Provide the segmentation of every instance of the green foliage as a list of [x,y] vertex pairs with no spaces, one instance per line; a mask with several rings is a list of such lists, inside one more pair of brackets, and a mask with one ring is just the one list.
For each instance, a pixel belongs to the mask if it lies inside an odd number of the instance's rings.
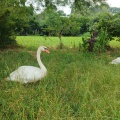
[[115,7],[111,7],[110,10],[112,13],[113,14],[120,13],[120,8]]
[[[73,17],[72,16],[68,18],[69,17],[63,17],[61,16],[57,13],[53,11],[50,13],[46,13],[44,17],[45,18],[41,18],[45,21],[44,22],[40,22],[40,23],[42,27],[42,23],[44,27],[45,25],[44,32],[45,30],[48,34],[49,32],[49,35],[55,36],[59,36],[60,34],[66,36],[70,36],[68,35],[74,36],[79,34],[80,30],[80,23],[77,18]],[[42,17],[41,15],[40,18]]]
[[72,16],[68,17],[70,18],[64,17],[61,18],[62,24],[62,34],[65,36],[76,36],[80,34],[80,23],[76,17]]
[[[7,6],[3,7],[5,4],[2,0],[0,3],[0,10],[1,8],[0,12],[1,10],[0,19],[0,25],[1,23],[0,27],[1,25],[0,30],[0,48],[3,47],[3,48],[7,46],[5,45],[7,45],[12,42],[13,42],[13,37],[12,37],[14,34],[13,30],[14,22],[10,19],[11,17],[11,12],[9,12],[13,9],[11,8],[7,8],[5,7]],[[10,40],[12,41],[9,41]]]
[[72,13],[75,13],[85,15],[89,15],[91,11],[92,12],[98,10],[102,7],[107,7],[108,5],[106,2],[106,0],[90,0],[92,1],[85,0],[87,1],[83,0],[75,0],[72,5]]
[[85,16],[81,16],[77,18],[77,21],[80,25],[80,34],[83,34],[89,31],[89,25],[90,27],[89,22],[90,21],[89,17]]
[[[58,5],[59,6],[72,5],[72,8],[74,5],[75,9],[79,9],[79,12],[81,10],[86,11],[83,9],[87,8],[85,9],[90,9],[88,8],[92,6],[106,4],[106,2],[105,1],[107,0],[94,0],[88,1],[80,0],[76,0],[72,1],[74,0],[34,0],[34,2],[36,2],[43,7],[46,7],[47,9],[47,7],[51,9],[56,9],[56,7],[54,6]],[[43,1],[44,1],[44,5],[43,2]]]
[[96,41],[94,47],[94,51],[103,52],[104,52],[108,49],[110,48],[109,43],[111,41],[111,37],[110,39],[108,32],[107,34],[107,29],[105,32],[101,27],[101,31],[100,29],[97,39],[96,37]]
[[100,30],[102,28],[105,32],[107,29],[107,31],[109,35],[109,37],[120,37],[119,31],[120,27],[120,23],[119,25],[120,21],[120,14],[118,13],[114,15],[110,13],[103,13],[99,14],[92,19],[90,23],[90,31],[96,30],[94,29]]
[[29,19],[27,17],[28,14],[32,14],[29,9],[29,13],[27,7],[25,5],[25,0],[19,0],[21,1],[15,0],[16,1],[10,0],[4,1],[2,0],[0,3],[0,25],[1,23],[0,32],[0,48],[3,48],[8,47],[6,46],[13,44],[11,45],[16,44],[15,38],[14,36],[19,33],[17,31],[21,32],[21,31],[25,25],[26,27],[27,25],[27,23]]
[[[119,31],[120,29],[120,16],[119,12],[115,12],[116,10],[119,11],[119,9],[112,9],[112,12],[113,10],[115,14],[111,14],[110,10],[107,5],[106,6],[105,0],[94,0],[90,1],[78,0],[73,1],[65,0],[64,1],[58,0],[51,1],[49,0],[45,0],[45,4],[43,4],[43,0],[35,0],[35,2],[39,1],[37,5],[42,5],[45,9],[42,13],[38,15],[34,14],[34,9],[32,5],[28,7],[25,6],[25,0],[9,0],[5,1],[1,0],[0,5],[0,12],[1,10],[0,17],[0,21],[1,25],[0,30],[0,48],[8,46],[10,44],[17,44],[14,40],[15,36],[18,35],[31,35],[54,36],[58,36],[61,42],[61,37],[64,36],[78,36],[84,34],[84,33],[92,31],[96,29],[100,32],[101,28],[109,34],[109,38],[112,39],[112,37],[120,37]],[[65,16],[65,14],[61,11],[57,11],[57,9],[56,5],[61,5],[65,6],[66,4],[70,4],[73,12],[70,16]],[[82,15],[80,14],[83,13]]]
[[90,38],[89,39],[84,37],[82,38],[83,44],[84,49],[89,51],[96,52],[100,52],[98,53],[103,52],[104,52],[109,49],[110,49],[109,41],[110,42],[112,40],[107,31],[106,29],[105,32],[103,28],[102,28],[98,31],[93,31],[93,33],[92,33]]
[[53,35],[58,36],[61,31],[61,23],[62,25],[60,18],[60,17],[56,12],[52,12],[51,15],[49,12],[46,22],[47,26],[46,31],[50,32],[49,33],[49,35]]
[[[39,28],[41,29],[40,31],[40,35],[44,35],[59,36],[60,34],[64,36],[77,36],[84,33],[88,31],[89,23],[88,25],[89,21],[89,18],[85,17],[78,17],[74,15],[68,16],[70,17],[64,16],[60,16],[60,14],[55,11],[47,12],[49,11],[45,11],[43,12],[39,15],[36,16],[36,20],[38,21],[39,19]],[[36,27],[37,29],[37,26]]]
[[87,38],[85,37],[90,37],[91,36],[90,32],[87,32],[83,34],[83,37]]
[[72,16],[68,18],[69,17],[63,17],[59,15],[56,11],[51,10],[51,12],[49,11],[45,11],[39,16],[37,17],[42,21],[38,24],[42,24],[39,26],[41,26],[43,30],[41,30],[45,32],[42,32],[49,36],[58,36],[60,40],[60,48],[62,48],[61,46],[63,45],[62,40],[62,38],[60,37],[65,36],[72,36],[79,35],[80,29],[80,23],[77,18],[76,18]]
[[[94,40],[94,45],[92,45],[92,47],[93,49],[94,48],[94,50],[92,49],[93,52],[94,51],[98,51],[100,52],[107,51],[105,50],[110,49],[109,44],[110,41],[113,40],[113,37],[120,37],[119,31],[120,29],[120,18],[119,20],[120,16],[119,18],[120,14],[119,13],[115,14],[114,15],[108,12],[109,13],[100,13],[93,17],[90,22],[90,26],[89,28],[91,32],[95,30],[97,30],[99,34],[98,33],[98,37]],[[88,45],[92,42],[89,42],[93,39],[90,38],[88,43],[84,42],[85,45],[83,46],[86,46],[85,49],[90,47],[91,45]]]

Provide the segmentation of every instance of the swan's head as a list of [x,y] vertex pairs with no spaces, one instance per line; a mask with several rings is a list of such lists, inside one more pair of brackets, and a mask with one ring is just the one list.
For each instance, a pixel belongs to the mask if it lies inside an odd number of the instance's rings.
[[41,46],[38,48],[42,51],[47,52],[45,53],[50,53],[46,46]]

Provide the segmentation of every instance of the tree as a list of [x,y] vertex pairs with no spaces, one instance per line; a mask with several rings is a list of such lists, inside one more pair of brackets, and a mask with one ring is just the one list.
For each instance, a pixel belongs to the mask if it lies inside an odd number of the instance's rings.
[[62,35],[66,36],[67,34],[67,36],[71,35],[69,36],[73,35],[71,36],[79,35],[80,31],[80,24],[76,21],[78,20],[74,18],[76,17],[68,17],[62,16],[59,14],[60,13],[53,10],[50,11],[52,12],[46,10],[39,15],[37,15],[37,20],[39,20],[39,24],[40,28],[42,31],[40,31],[44,34],[42,35],[54,36],[58,36],[60,41],[60,45],[62,49]]
[[80,34],[83,34],[89,31],[89,24],[90,18],[85,16],[81,16],[77,18],[77,20],[80,24]]
[[120,8],[115,7],[111,7],[110,10],[112,13],[113,14],[120,13]]
[[107,31],[111,37],[120,37],[120,33],[119,35],[120,31],[120,14],[119,13],[114,15],[110,14],[106,13],[108,14],[103,14],[100,19],[98,23],[98,27],[97,25],[98,29],[99,29],[103,28],[104,30],[107,29]]
[[29,4],[31,5],[26,7],[26,5],[23,12],[20,16],[22,16],[18,18],[14,18],[15,26],[16,28],[14,32],[15,32],[15,36],[16,34],[19,35],[27,35],[31,33],[31,34],[34,32],[32,32],[35,27],[33,27],[37,24],[34,17],[34,9],[32,5],[33,4]]
[[[107,12],[105,13],[101,12],[101,14],[97,14],[92,20],[91,18],[90,26],[90,30],[92,34],[91,35],[90,39],[84,40],[83,38],[84,48],[90,51],[96,51],[103,52],[109,49],[110,49],[109,43],[112,39],[113,41],[113,37],[120,37],[120,33],[119,35],[120,29],[120,13],[115,14],[111,14],[111,12]],[[98,35],[94,37],[93,33],[96,32],[97,30]]]
[[63,12],[65,11],[60,10],[56,12],[61,16],[65,16],[67,15]]
[[108,0],[32,0],[33,4],[34,3],[36,2],[37,6],[35,9],[37,10],[35,11],[41,10],[39,6],[41,6],[43,9],[50,8],[56,9],[58,5],[59,6],[63,6],[68,5],[71,7],[73,13],[74,12],[84,13],[88,10],[91,9],[91,8],[96,6],[97,7],[102,5],[106,5],[107,4],[106,1]]
[[71,16],[69,17],[62,17],[61,19],[62,23],[61,27],[62,35],[67,36],[76,36],[80,34],[80,30],[81,26],[79,25],[81,24],[78,19],[79,18],[74,17],[76,16]]
[[15,39],[15,31],[21,31],[24,26],[26,26],[26,25],[29,20],[27,16],[29,13],[27,7],[25,5],[25,0],[5,0],[7,1],[1,0],[0,3],[0,21],[1,25],[0,30],[0,48],[4,48],[11,44],[13,45],[16,44]]
[[61,27],[62,29],[62,24],[61,19],[59,14],[54,11],[52,11],[50,15],[50,13],[48,13],[48,16],[46,20],[47,27],[45,29],[49,34],[51,36],[58,36],[60,41],[60,45],[61,47],[59,48],[62,48],[63,44],[62,45],[61,35],[62,37],[62,32]]

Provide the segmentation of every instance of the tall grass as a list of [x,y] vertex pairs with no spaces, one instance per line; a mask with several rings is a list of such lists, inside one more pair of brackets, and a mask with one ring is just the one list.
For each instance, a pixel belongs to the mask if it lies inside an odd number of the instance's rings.
[[[42,53],[41,58],[43,62],[47,68],[48,72],[47,76],[40,81],[39,82],[25,85],[20,84],[16,82],[7,82],[3,79],[8,76],[10,72],[16,69],[22,65],[30,65],[34,66],[39,67],[35,57],[36,51],[29,51],[24,48],[15,50],[7,50],[0,53],[0,67],[1,65],[0,74],[0,120],[61,120],[120,120],[120,75],[119,73],[120,69],[120,65],[115,66],[108,63],[112,60],[112,59],[120,55],[119,48],[115,51],[102,54],[84,53],[81,50],[79,53],[78,49],[65,49],[61,50],[57,49],[52,49],[52,46],[50,49],[51,54]],[[32,40],[20,44],[25,44],[29,46],[30,44],[29,50],[37,49],[40,43],[34,42],[32,45],[31,42]]]

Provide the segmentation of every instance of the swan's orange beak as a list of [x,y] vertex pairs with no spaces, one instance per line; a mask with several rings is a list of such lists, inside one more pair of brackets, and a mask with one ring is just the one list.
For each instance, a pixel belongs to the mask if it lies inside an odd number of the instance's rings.
[[45,52],[49,54],[50,53],[46,48]]

